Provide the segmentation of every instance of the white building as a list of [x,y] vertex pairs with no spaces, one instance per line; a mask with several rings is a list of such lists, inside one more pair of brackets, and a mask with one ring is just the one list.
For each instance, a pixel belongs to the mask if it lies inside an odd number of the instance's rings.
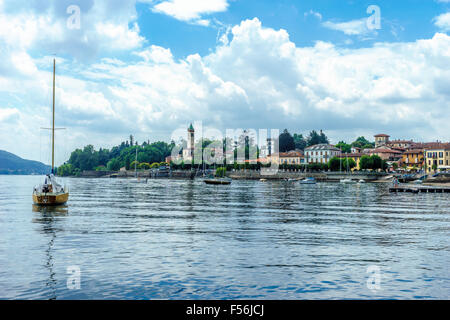
[[304,154],[306,163],[328,163],[330,159],[341,154],[340,150],[334,146],[329,144],[318,144],[305,148]]

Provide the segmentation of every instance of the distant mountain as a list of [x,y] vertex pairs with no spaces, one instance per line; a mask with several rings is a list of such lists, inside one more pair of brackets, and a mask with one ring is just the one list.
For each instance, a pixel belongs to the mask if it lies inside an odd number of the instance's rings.
[[51,171],[51,167],[42,163],[37,161],[27,160],[21,158],[11,153],[1,150],[0,151],[0,174],[20,174],[24,175],[37,174],[46,174]]

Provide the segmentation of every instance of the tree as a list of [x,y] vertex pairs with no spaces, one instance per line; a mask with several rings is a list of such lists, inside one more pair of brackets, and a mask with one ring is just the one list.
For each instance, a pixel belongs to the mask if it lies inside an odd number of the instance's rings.
[[319,144],[321,139],[320,140],[320,135],[314,130],[312,130],[309,134],[308,138],[307,139],[307,145],[310,146],[314,145]]
[[331,171],[339,171],[341,167],[341,159],[338,157],[334,157],[330,159],[328,164]]
[[320,131],[320,143],[323,144],[329,144],[329,141],[327,137],[323,131],[321,129]]
[[369,146],[368,148],[373,148],[375,144],[369,141],[363,136],[360,137],[358,137],[351,145],[354,147],[362,148],[366,148],[368,146]]
[[312,130],[309,134],[308,138],[307,139],[307,145],[310,146],[318,144],[328,144],[329,142],[328,138],[327,137],[323,132],[321,129],[320,134],[315,131],[316,130]]
[[355,159],[349,158],[345,158],[347,159],[343,159],[342,167],[346,170],[350,170],[356,167],[357,165],[355,161],[353,160]]
[[130,135],[130,146],[133,146],[133,139],[134,141],[133,135]]
[[377,169],[382,169],[383,167],[382,159],[377,155],[373,155],[371,156],[372,160],[372,169],[376,170]]
[[116,171],[120,170],[120,161],[119,163],[118,159],[114,158],[108,162],[107,165],[108,170],[112,171]]
[[307,145],[307,141],[304,138],[302,134],[296,134],[296,132],[293,136],[294,141],[295,145],[295,149],[299,150],[303,150],[305,149]]
[[351,148],[352,146],[348,144],[343,141],[341,141],[334,147],[341,149],[342,153],[351,153]]
[[366,155],[363,155],[360,160],[360,168],[363,170],[372,169],[373,165],[373,160],[370,156]]
[[220,167],[216,169],[216,171],[215,176],[218,177],[225,177],[226,173],[226,168],[224,167]]
[[288,131],[286,128],[281,135],[280,133],[279,140],[279,151],[282,152],[287,152],[295,149],[295,144],[294,139]]
[[140,169],[144,169],[145,170],[150,168],[150,164],[145,162],[141,163],[140,162],[139,167]]

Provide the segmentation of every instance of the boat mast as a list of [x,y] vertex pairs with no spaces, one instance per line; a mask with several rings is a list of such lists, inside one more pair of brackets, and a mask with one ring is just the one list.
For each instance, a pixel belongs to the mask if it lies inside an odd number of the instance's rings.
[[55,60],[54,58],[53,75],[53,105],[52,124],[52,168],[51,173],[54,174],[54,152],[55,124],[55,71],[56,65]]

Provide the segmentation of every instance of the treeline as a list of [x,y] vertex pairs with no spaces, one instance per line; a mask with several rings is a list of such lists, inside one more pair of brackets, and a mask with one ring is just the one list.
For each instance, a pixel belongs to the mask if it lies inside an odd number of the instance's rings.
[[[374,155],[370,156],[366,155],[363,155],[360,160],[359,167],[360,170],[376,170],[380,169],[385,170],[389,167],[386,161],[381,159],[378,155]],[[330,171],[339,171],[342,169],[344,172],[348,168],[350,170],[358,166],[354,159],[350,158],[344,158],[334,157],[329,160],[328,166]]]
[[[286,128],[280,135],[278,140],[279,144],[279,152],[286,152],[294,150],[303,150],[308,147],[318,144],[329,144],[329,139],[322,130],[319,132],[312,130],[309,135],[305,137],[301,134],[294,133],[292,136]],[[350,153],[352,147],[355,147],[363,149],[374,148],[375,144],[376,143],[368,141],[364,136],[359,137],[353,142],[349,144],[343,141],[341,141],[335,146],[341,149],[343,153]]]
[[100,148],[97,152],[92,145],[85,146],[83,149],[77,149],[71,153],[69,160],[63,165],[59,167],[57,172],[59,176],[79,176],[83,170],[89,170],[104,171],[102,170],[117,171],[124,167],[128,170],[134,168],[134,164],[136,159],[136,149],[137,151],[137,163],[139,163],[139,168],[150,168],[151,164],[164,162],[166,157],[170,155],[174,144],[168,144],[165,142],[156,142],[152,143],[146,142],[140,145],[133,141],[133,137],[130,135],[130,141],[123,142],[119,145],[114,147],[110,150]]

